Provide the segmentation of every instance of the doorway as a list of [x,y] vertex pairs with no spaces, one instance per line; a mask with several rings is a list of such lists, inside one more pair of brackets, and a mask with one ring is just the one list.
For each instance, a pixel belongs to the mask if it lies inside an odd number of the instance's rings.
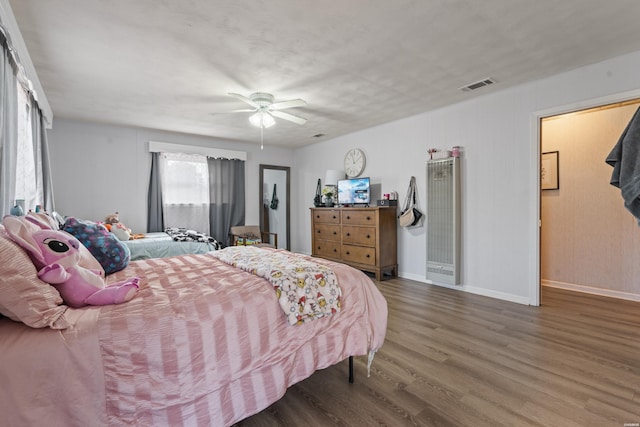
[[640,104],[640,99],[608,103],[573,111],[540,117],[539,126],[541,163],[549,160],[548,153],[557,153],[557,165],[558,187],[543,185],[539,194],[540,221],[539,238],[539,260],[540,286],[548,286],[627,299],[640,300],[640,291],[637,287],[637,279],[640,275],[640,232],[636,219],[624,208],[619,189],[609,184],[613,168],[605,163],[605,158],[617,142],[621,134]]

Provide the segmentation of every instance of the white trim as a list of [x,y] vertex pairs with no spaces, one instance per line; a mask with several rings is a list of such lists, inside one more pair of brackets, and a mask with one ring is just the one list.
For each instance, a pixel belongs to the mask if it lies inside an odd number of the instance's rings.
[[607,289],[597,288],[582,285],[546,280],[542,280],[541,285],[556,288],[603,296],[634,301],[640,302],[640,294],[637,294]]
[[0,21],[9,34],[12,46],[15,50],[27,77],[31,83],[34,94],[45,120],[45,126],[48,130],[52,127],[53,117],[53,113],[37,75],[36,71],[27,49],[11,7],[8,0],[0,0]]
[[528,298],[507,293],[464,285],[452,285],[435,282],[417,275],[399,272],[398,277],[404,278],[434,286],[446,288],[459,291],[488,297],[501,300],[526,305],[531,305]]
[[209,157],[216,158],[237,159],[245,161],[247,160],[247,152],[222,149],[198,146],[168,143],[153,141],[149,141],[149,152],[169,152],[174,153],[197,154]]
[[541,269],[540,264],[540,234],[541,220],[540,195],[541,191],[540,184],[540,154],[541,150],[540,145],[540,116],[534,113],[531,119],[531,135],[530,162],[531,162],[530,169],[536,172],[530,177],[530,186],[536,195],[530,203],[530,218],[534,219],[529,230],[529,235],[530,241],[534,242],[535,247],[532,253],[534,254],[529,261],[529,267],[532,274],[529,281],[528,287],[529,305],[536,306],[540,306],[540,273]]
[[530,235],[533,239],[535,246],[529,263],[532,267],[533,273],[529,287],[529,291],[531,298],[531,305],[540,305],[540,287],[544,282],[540,276],[540,258],[541,254],[540,239],[540,224],[541,218],[540,211],[541,195],[539,178],[540,172],[541,136],[539,130],[539,124],[542,118],[563,114],[630,100],[640,98],[640,89],[628,91],[605,96],[541,110],[533,113],[531,121],[531,151],[530,168],[536,172],[531,178],[530,186],[535,196],[531,206],[531,216],[536,221],[532,221]]
[[563,114],[580,111],[605,105],[618,103],[640,98],[640,89],[637,89],[629,91],[623,92],[592,99],[586,100],[542,110],[534,113],[538,118],[543,118]]

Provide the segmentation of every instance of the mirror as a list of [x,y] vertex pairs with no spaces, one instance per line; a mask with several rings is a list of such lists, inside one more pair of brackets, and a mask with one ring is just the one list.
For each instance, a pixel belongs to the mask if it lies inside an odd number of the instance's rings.
[[[259,187],[260,195],[260,227],[263,232],[270,232],[277,233],[278,237],[278,248],[290,250],[290,224],[289,220],[290,216],[290,167],[282,166],[266,165],[260,164],[260,183]],[[274,189],[274,185],[278,201],[277,207],[274,210],[271,205]]]

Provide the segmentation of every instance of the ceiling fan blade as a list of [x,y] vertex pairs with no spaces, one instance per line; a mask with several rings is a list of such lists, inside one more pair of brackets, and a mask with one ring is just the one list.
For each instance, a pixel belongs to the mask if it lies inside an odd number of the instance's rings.
[[280,110],[289,108],[300,107],[307,105],[307,104],[304,100],[300,99],[292,99],[294,100],[290,100],[278,102],[271,104],[269,107],[270,110]]
[[229,111],[232,113],[245,112],[254,112],[258,110],[256,109],[238,109],[236,110]]
[[243,95],[235,93],[229,93],[229,95],[233,96],[252,106],[256,108],[259,108],[259,105],[257,104],[249,98]]
[[279,111],[270,111],[270,112],[273,116],[293,122],[302,125],[306,123],[307,119],[287,113]]

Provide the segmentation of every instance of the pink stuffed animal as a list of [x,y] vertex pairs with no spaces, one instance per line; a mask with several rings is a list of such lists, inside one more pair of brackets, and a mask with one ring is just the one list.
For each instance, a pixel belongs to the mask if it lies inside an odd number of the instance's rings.
[[13,240],[30,253],[31,259],[38,270],[38,277],[43,281],[52,285],[56,288],[67,305],[74,307],[81,307],[87,305],[105,305],[122,303],[131,300],[139,288],[139,277],[131,278],[107,286],[102,271],[88,269],[79,265],[81,243],[72,235],[63,231],[48,228],[46,224],[22,217],[6,216],[3,220],[3,225]]

